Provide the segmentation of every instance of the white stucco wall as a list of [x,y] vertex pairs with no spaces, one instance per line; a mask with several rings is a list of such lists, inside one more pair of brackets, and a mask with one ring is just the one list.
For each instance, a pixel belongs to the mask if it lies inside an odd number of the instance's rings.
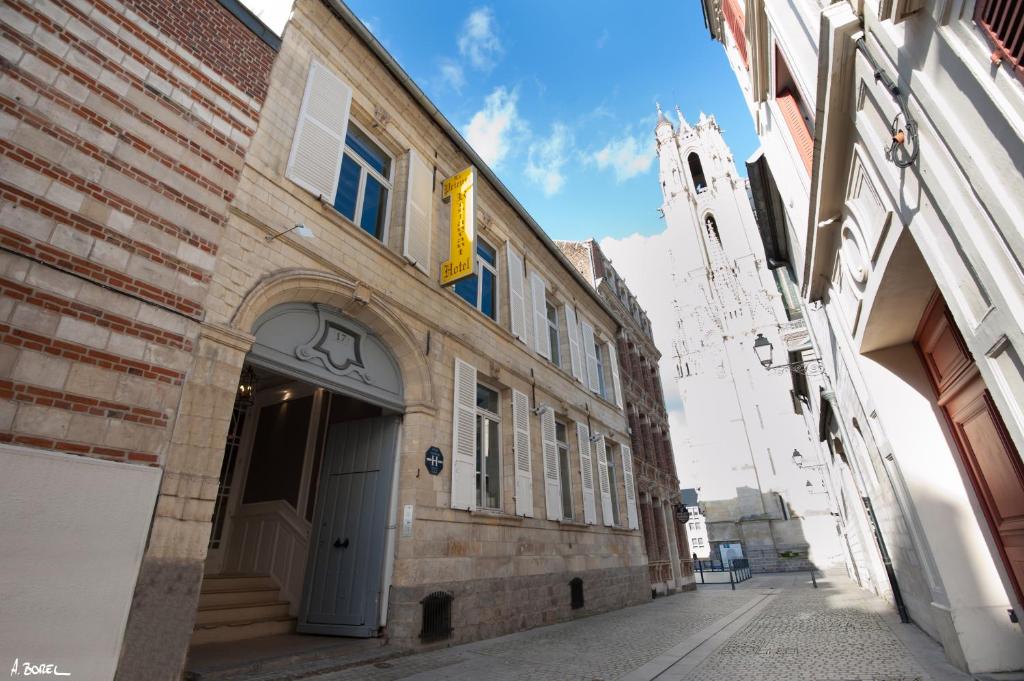
[[102,681],[113,677],[160,479],[160,469],[105,461],[0,444],[0,669],[11,670],[17,659],[19,676],[25,665],[54,664],[72,680]]

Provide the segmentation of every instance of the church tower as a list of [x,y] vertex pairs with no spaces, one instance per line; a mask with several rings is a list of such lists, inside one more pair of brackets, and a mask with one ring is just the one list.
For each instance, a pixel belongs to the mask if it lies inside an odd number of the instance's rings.
[[[820,479],[810,483],[807,473],[793,463],[794,449],[808,455],[815,451],[792,395],[793,379],[789,372],[769,372],[759,362],[752,345],[760,333],[774,345],[776,364],[789,361],[779,328],[788,320],[782,299],[765,259],[749,197],[747,181],[741,177],[715,117],[702,114],[692,127],[678,110],[675,126],[659,108],[655,130],[664,213],[672,252],[673,305],[676,311],[673,351],[685,422],[679,449],[681,472],[697,487],[708,510],[712,545],[739,541],[753,561],[755,553],[769,561],[800,535],[810,544],[812,535],[833,533],[820,551],[829,552],[836,543],[830,520],[820,516],[817,528],[800,526],[795,534],[789,521],[794,513],[804,518],[828,513]],[[775,536],[782,524],[789,524],[784,542]]]

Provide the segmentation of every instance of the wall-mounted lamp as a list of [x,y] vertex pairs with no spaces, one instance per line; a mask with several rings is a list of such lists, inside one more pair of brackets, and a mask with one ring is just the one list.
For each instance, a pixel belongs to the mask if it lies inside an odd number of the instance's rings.
[[591,434],[590,439],[591,442],[596,442],[604,436],[602,433],[596,432]]
[[251,365],[246,365],[243,369],[241,373],[237,391],[237,400],[242,404],[250,407],[253,403],[257,377],[255,371]]
[[803,455],[796,449],[793,449],[792,459],[794,463],[798,468],[802,469],[806,468],[810,469],[815,468],[821,468],[825,467],[825,464],[805,464]]
[[753,350],[760,364],[767,370],[771,372],[780,372],[788,371],[794,373],[815,376],[824,373],[824,368],[820,358],[814,358],[807,361],[802,361],[779,365],[773,365],[773,345],[763,334],[758,333],[753,344]]
[[297,223],[292,227],[275,234],[265,237],[265,241],[269,242],[283,235],[294,231],[298,235],[304,238],[312,238],[314,235],[312,231],[302,223]]

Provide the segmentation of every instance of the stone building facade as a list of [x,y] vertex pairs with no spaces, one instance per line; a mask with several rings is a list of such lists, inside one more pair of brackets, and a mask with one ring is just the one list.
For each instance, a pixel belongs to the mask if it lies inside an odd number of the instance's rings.
[[810,453],[814,446],[802,418],[793,413],[789,377],[769,372],[759,362],[752,346],[761,337],[780,344],[783,324],[791,327],[794,315],[777,288],[758,239],[746,181],[741,177],[715,117],[703,114],[691,125],[678,110],[675,124],[660,112],[655,130],[667,241],[671,246],[671,295],[676,316],[673,336],[676,383],[684,408],[684,425],[678,437],[688,478],[699,489],[712,558],[725,561],[728,556],[748,558],[752,572],[808,569],[813,563],[821,570],[842,559],[827,500],[793,461],[793,452]]
[[[618,317],[355,16],[340,1],[299,0],[281,41],[232,1],[70,3],[6,2],[2,11],[4,101],[2,162],[4,251],[3,438],[0,512],[32,521],[0,530],[0,538],[25,558],[4,563],[2,585],[19,585],[0,615],[0,652],[61,662],[94,679],[178,679],[190,645],[289,631],[386,638],[399,647],[477,639],[636,603],[650,597],[623,391],[615,360]],[[443,180],[471,166],[474,275],[448,288],[439,284],[441,265],[452,252]],[[44,481],[67,500],[59,506],[20,492]],[[60,634],[64,652],[40,648]],[[82,620],[103,624],[82,632]]]
[[676,517],[676,507],[681,501],[679,483],[669,429],[665,400],[658,367],[661,354],[654,342],[650,318],[595,241],[585,241],[556,241],[559,248],[616,313],[621,330],[617,339],[619,372],[623,387],[624,406],[629,422],[641,524],[652,589],[662,593],[695,587],[685,527]]
[[712,37],[723,44],[763,145],[747,163],[764,249],[782,290],[796,290],[806,335],[776,345],[774,362],[794,361],[810,375],[792,375],[796,404],[821,442],[818,457],[840,529],[850,576],[891,601],[907,619],[943,645],[948,660],[972,674],[1024,669],[1024,634],[1021,623],[1024,576],[1024,369],[1019,358],[1024,340],[1024,240],[1024,85],[1021,68],[1024,17],[1018,3],[983,0],[771,3],[760,0],[706,0],[702,3]]

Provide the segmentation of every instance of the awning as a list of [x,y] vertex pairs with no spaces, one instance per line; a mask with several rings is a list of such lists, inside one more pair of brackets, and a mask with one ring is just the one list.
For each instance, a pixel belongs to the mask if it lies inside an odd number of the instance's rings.
[[782,200],[764,154],[763,149],[759,148],[745,163],[751,190],[753,206],[760,236],[763,243],[768,267],[772,269],[789,265],[790,251]]

